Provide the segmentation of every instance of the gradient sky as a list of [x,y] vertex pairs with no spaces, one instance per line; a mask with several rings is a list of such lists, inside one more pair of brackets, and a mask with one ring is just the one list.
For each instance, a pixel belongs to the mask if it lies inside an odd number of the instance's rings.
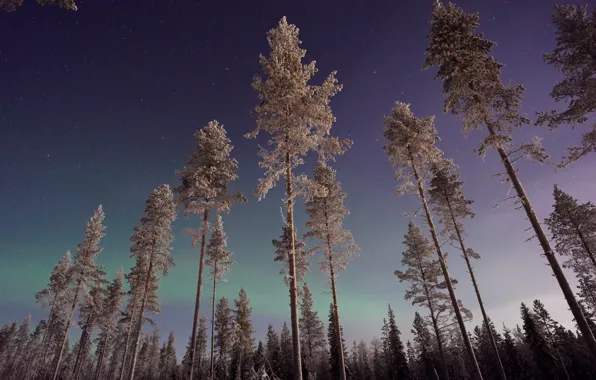
[[[433,79],[433,71],[421,71],[433,1],[354,0],[290,1],[81,1],[78,13],[38,5],[30,0],[16,12],[0,15],[0,235],[0,324],[22,319],[30,312],[35,322],[47,314],[35,303],[34,294],[46,285],[51,269],[68,248],[74,251],[84,236],[84,225],[100,203],[106,212],[107,233],[98,262],[113,276],[118,267],[131,268],[128,237],[143,214],[144,202],[151,190],[160,184],[178,185],[174,170],[182,167],[193,149],[193,132],[214,118],[224,124],[235,147],[234,155],[240,162],[238,187],[250,195],[262,172],[257,165],[257,142],[242,137],[256,125],[249,113],[258,100],[250,85],[253,74],[259,73],[258,54],[268,52],[266,33],[284,16],[299,27],[308,59],[317,61],[319,81],[334,69],[345,89],[331,101],[337,120],[332,133],[355,140],[354,147],[336,163],[338,176],[348,194],[347,205],[352,214],[345,221],[363,252],[337,280],[341,315],[347,342],[378,336],[388,302],[393,305],[403,334],[408,339],[414,308],[403,299],[406,284],[399,284],[392,271],[400,268],[403,236],[409,219],[402,214],[418,209],[415,198],[395,199],[392,169],[382,150],[383,115],[388,114],[394,101],[408,101],[419,117],[435,114],[443,151],[460,165],[467,196],[475,201],[476,218],[467,227],[469,245],[484,256],[475,266],[488,311],[497,325],[519,323],[519,304],[540,298],[555,318],[571,327],[571,315],[535,241],[525,242],[530,234],[525,216],[510,203],[492,209],[509,190],[490,175],[501,168],[492,150],[484,161],[473,152],[482,132],[463,139],[456,117],[444,115],[441,84]],[[280,212],[282,190],[280,186],[259,203],[254,197],[224,218],[229,244],[237,263],[218,293],[233,298],[243,285],[251,300],[257,338],[263,338],[268,322],[278,327],[289,318],[289,300],[270,241],[281,234]],[[542,63],[542,55],[554,46],[553,28],[548,24],[555,0],[487,1],[459,0],[466,11],[480,12],[483,33],[499,43],[494,52],[498,61],[504,62],[503,81],[524,84],[527,89],[522,109],[532,118],[535,111],[554,107],[547,94],[560,77],[556,70]],[[179,217],[175,224],[174,267],[159,286],[163,312],[155,318],[164,338],[173,329],[181,356],[191,330],[199,251],[190,248],[190,239],[180,233],[185,226],[198,227],[200,219]],[[522,163],[520,172],[528,193],[541,219],[551,211],[553,183],[583,201],[595,200],[594,157],[555,173],[550,167]],[[566,128],[553,133],[529,125],[518,137],[543,136],[546,147],[558,158],[579,134]],[[463,262],[453,251],[449,264],[453,276],[461,280],[456,293],[475,314],[475,325],[481,318]],[[314,259],[308,279],[322,318],[326,321],[330,299]],[[300,203],[296,225],[303,234],[305,218]],[[209,298],[203,298],[202,315],[210,315]]]

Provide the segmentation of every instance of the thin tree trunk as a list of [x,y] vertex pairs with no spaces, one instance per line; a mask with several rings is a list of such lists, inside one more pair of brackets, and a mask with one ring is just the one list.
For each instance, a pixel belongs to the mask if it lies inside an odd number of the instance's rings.
[[575,226],[576,230],[579,236],[580,240],[590,259],[596,270],[596,258],[589,245],[584,236],[582,232],[580,231],[578,226]]
[[119,379],[122,380],[124,379],[124,376],[126,367],[126,363],[130,344],[131,331],[132,333],[134,319],[132,313],[131,313],[130,317],[128,330],[126,336],[124,354],[123,352],[123,357],[121,366]]
[[287,207],[287,223],[291,233],[290,242],[291,249],[288,255],[289,263],[290,287],[290,297],[291,317],[293,357],[292,356],[294,380],[302,380],[302,374],[300,342],[299,320],[298,313],[297,288],[295,254],[295,236],[294,229],[292,175],[289,153],[286,153],[286,185]]
[[497,344],[491,329],[488,318],[475,276],[467,251],[465,247],[463,238],[454,214],[451,203],[450,198],[447,193],[443,193],[446,200],[457,237],[466,263],[481,311],[495,357],[498,365],[499,377],[503,380],[507,380],[507,378],[502,363],[498,350]]
[[410,158],[412,163],[412,167],[418,187],[419,197],[425,212],[427,221],[436,250],[446,283],[454,310],[470,360],[473,366],[473,370],[478,380],[482,380],[483,378],[470,341],[457,300],[457,299],[447,268],[439,241],[435,229],[431,214],[417,169],[412,155],[410,151]]
[[209,211],[206,208],[203,213],[203,221],[200,254],[200,261],[199,265],[197,287],[195,303],[191,341],[191,363],[189,380],[193,380],[194,368],[194,364],[196,353],[196,346],[197,332],[199,319],[200,303],[202,287],[203,275],[204,261],[205,245],[207,230],[207,224]]
[[101,375],[103,362],[105,356],[105,352],[107,349],[107,347],[109,339],[109,335],[107,333],[103,340],[101,346],[100,354],[97,361],[97,365],[95,375],[95,380],[99,380]]
[[81,366],[82,356],[84,352],[84,347],[89,336],[89,327],[92,322],[93,324],[93,319],[91,315],[87,317],[87,321],[83,330],[81,336],[79,343],[79,346],[75,362],[75,366],[73,370],[73,375],[72,380],[78,380],[79,375]]
[[73,317],[74,312],[76,308],[77,303],[81,285],[81,280],[79,280],[76,289],[72,304],[70,314],[65,327],[64,332],[64,336],[62,340],[62,343],[59,348],[58,357],[55,364],[53,373],[52,380],[57,380],[59,372],[60,365],[62,360],[64,348],[65,343],[68,338],[68,331],[70,327]]
[[[592,358],[596,361],[596,340],[568,282],[551,247],[548,239],[542,228],[542,227],[519,179],[505,151],[502,147],[498,147],[497,150],[509,177],[516,191],[521,203],[532,226],[554,275],[556,278],[573,315],[580,331],[591,353]],[[487,122],[487,127],[491,136],[497,136],[493,126]]]
[[333,302],[334,316],[336,327],[338,354],[340,374],[340,380],[346,380],[344,349],[339,318],[338,303],[336,290],[334,266],[332,255],[332,249],[329,230],[329,226],[327,208],[326,200],[324,200],[324,210],[326,230],[326,240],[328,252],[328,257],[330,272],[330,278]]
[[[210,378],[213,380],[214,376],[214,333],[215,315],[216,283],[216,276],[214,275],[213,282],[212,303],[212,307],[211,330],[211,336],[210,359]],[[217,266],[217,260],[213,265]]]
[[146,304],[147,297],[147,293],[149,288],[149,283],[151,276],[153,268],[153,257],[151,257],[147,273],[141,306],[139,312],[138,320],[137,325],[134,332],[135,333],[134,338],[135,340],[133,346],[133,354],[129,371],[129,380],[134,380],[134,374],[137,358],[137,354],[139,346],[140,338],[140,333],[143,323],[143,315]]
[[36,378],[39,374],[39,370],[43,370],[43,377],[45,377],[45,373],[47,372],[46,367],[46,361],[50,346],[51,342],[51,338],[52,334],[50,332],[51,323],[53,323],[54,310],[56,299],[54,298],[50,312],[48,318],[47,326],[41,344],[44,350],[41,361],[41,368],[36,368],[34,375]]

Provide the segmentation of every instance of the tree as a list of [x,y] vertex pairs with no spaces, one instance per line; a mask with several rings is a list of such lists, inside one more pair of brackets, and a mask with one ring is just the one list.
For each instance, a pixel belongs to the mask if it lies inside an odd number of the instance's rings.
[[[340,366],[340,358],[339,347],[344,347],[343,357],[347,357],[345,350],[345,342],[343,338],[343,328],[336,323],[334,308],[333,304],[330,304],[329,319],[328,330],[327,334],[329,347],[329,359],[331,380],[339,380],[341,375],[342,370]],[[339,339],[341,339],[341,344],[339,340]]]
[[[301,240],[297,239],[295,231],[291,235],[291,230],[288,226],[286,221],[284,220],[282,230],[282,234],[279,239],[273,239],[272,244],[276,250],[275,253],[274,261],[283,263],[283,266],[279,273],[280,275],[284,275],[284,282],[286,285],[291,287],[291,279],[295,277],[298,284],[303,283],[309,268],[309,264],[308,257],[309,253],[306,249],[306,244]],[[289,276],[290,254],[292,251],[292,240],[294,243],[294,256],[295,276]],[[297,294],[300,294],[300,289],[297,289]]]
[[524,303],[521,304],[521,314],[523,322],[523,327],[525,335],[525,341],[529,346],[533,356],[534,363],[536,364],[540,377],[544,379],[552,379],[556,378],[555,371],[556,366],[554,357],[544,337],[539,329],[535,318]]
[[100,205],[86,226],[85,237],[84,241],[78,245],[74,263],[71,269],[69,289],[67,291],[65,305],[69,305],[67,310],[64,314],[69,315],[61,337],[62,341],[57,348],[52,380],[57,380],[63,355],[64,349],[68,336],[68,331],[72,322],[74,312],[81,298],[90,293],[89,289],[100,272],[98,267],[95,263],[95,258],[103,249],[99,247],[99,243],[104,234],[105,227],[102,224],[105,217],[101,204]]
[[174,264],[171,254],[171,249],[170,245],[174,238],[171,233],[172,224],[176,217],[176,205],[170,186],[163,184],[152,191],[146,203],[145,210],[145,215],[141,220],[141,227],[135,227],[135,234],[130,238],[134,245],[130,248],[132,256],[136,258],[136,265],[132,272],[136,275],[137,282],[134,287],[138,292],[140,303],[138,309],[133,310],[136,314],[132,320],[136,323],[133,331],[134,335],[132,358],[128,376],[129,380],[133,380],[137,357],[141,329],[144,323],[144,314],[146,310],[156,313],[159,309],[157,290],[159,286],[158,271],[165,277],[170,267]]
[[228,281],[222,277],[230,270],[230,266],[235,263],[231,258],[232,252],[227,250],[227,237],[223,228],[223,221],[221,215],[217,215],[217,219],[215,228],[211,236],[207,250],[207,254],[208,258],[206,264],[211,266],[211,275],[213,283],[212,300],[211,338],[210,368],[213,376],[214,366],[214,334],[216,306],[216,290],[217,284]]
[[291,334],[286,322],[283,323],[280,335],[280,348],[282,369],[280,374],[282,378],[287,380],[292,378],[293,371],[292,364],[292,347]]
[[558,345],[558,338],[556,334],[560,327],[558,323],[551,318],[549,313],[542,302],[538,300],[534,300],[533,305],[533,315],[538,324],[537,326],[544,337],[546,342],[552,352],[558,367],[560,367],[564,377],[568,380],[570,380],[569,374],[559,348]]
[[503,364],[506,371],[507,378],[513,380],[525,380],[531,378],[527,372],[527,364],[519,352],[513,337],[511,331],[505,327],[503,334],[504,339],[502,343],[503,353]]
[[[305,235],[305,239],[310,239],[316,241],[316,245],[312,248],[312,252],[320,251],[324,257],[320,262],[322,272],[326,274],[329,280],[336,319],[335,325],[340,325],[336,280],[337,273],[346,269],[349,260],[358,255],[359,248],[355,243],[350,231],[343,227],[343,220],[349,212],[344,205],[344,201],[347,195],[342,190],[341,185],[336,178],[336,172],[322,161],[316,164],[313,177],[313,183],[316,189],[306,201],[306,212],[309,218],[306,224],[308,231]],[[340,379],[345,380],[346,377],[342,343],[338,336],[338,354],[340,374]]]
[[259,103],[252,112],[257,122],[257,128],[245,137],[254,138],[262,131],[270,135],[270,149],[261,148],[259,154],[262,159],[259,165],[265,169],[265,177],[259,180],[257,192],[259,199],[263,198],[281,177],[285,177],[286,187],[285,202],[287,214],[286,220],[290,235],[289,273],[290,281],[290,303],[293,355],[294,380],[302,380],[302,376],[296,274],[294,215],[293,215],[296,179],[293,174],[294,169],[301,165],[308,152],[316,151],[323,160],[332,159],[334,155],[341,154],[352,144],[348,140],[341,141],[328,135],[335,119],[329,106],[329,99],[341,90],[333,71],[320,86],[309,84],[311,77],[316,73],[315,62],[303,64],[302,59],[307,51],[300,48],[298,29],[283,17],[276,28],[268,31],[267,38],[270,49],[269,57],[260,56],[260,63],[266,79],[256,75],[252,85],[259,97]]
[[[38,4],[43,5],[41,6],[48,5],[53,5],[57,4],[61,8],[76,11],[78,10],[75,0],[37,0]],[[0,11],[9,12],[16,11],[17,7],[22,6],[23,0],[0,0]]]
[[596,340],[593,335],[544,231],[518,176],[514,163],[523,157],[540,162],[545,161],[548,157],[539,145],[539,140],[535,139],[533,143],[523,144],[515,149],[512,145],[512,132],[530,121],[519,113],[520,101],[525,89],[520,85],[505,86],[500,77],[501,64],[495,61],[490,52],[495,43],[473,32],[479,26],[478,15],[464,13],[462,9],[452,4],[444,6],[438,0],[432,15],[432,23],[427,50],[427,57],[424,67],[439,67],[437,78],[443,80],[443,92],[448,95],[445,104],[445,110],[462,117],[465,133],[486,127],[489,135],[482,142],[478,151],[483,157],[489,148],[495,148],[505,168],[504,181],[511,184],[515,191],[516,197],[528,218],[545,256],[554,274],[593,356],[596,360]]
[[[215,346],[215,350],[217,354],[217,379],[228,379],[228,360],[231,352],[233,340],[233,323],[232,312],[229,306],[228,300],[226,297],[222,297],[217,304],[215,315],[215,330],[214,334]],[[212,364],[211,378],[213,379],[215,375],[215,371]]]
[[175,340],[174,333],[170,331],[167,344],[162,347],[161,362],[162,379],[172,379],[176,372],[177,368],[176,355],[175,344]]
[[596,276],[596,206],[590,202],[579,204],[577,200],[561,190],[556,184],[553,193],[555,202],[553,206],[554,210],[545,220],[554,241],[556,250],[562,255],[569,259],[563,263],[563,267],[571,268],[575,271],[579,278]]
[[398,328],[395,319],[395,315],[390,305],[388,306],[388,333],[387,337],[389,352],[388,352],[391,377],[389,378],[392,380],[409,380],[411,377],[406,357],[404,351],[404,347],[400,337],[401,333]]
[[311,374],[315,369],[315,353],[321,350],[325,347],[325,328],[323,323],[318,316],[318,312],[313,310],[313,303],[312,294],[307,284],[304,283],[301,295],[300,313],[301,311],[300,325],[301,337],[302,341],[301,348],[303,348],[303,353],[306,359],[306,366],[308,370]]
[[200,254],[198,270],[198,275],[192,331],[190,380],[193,380],[197,330],[199,321],[200,303],[202,287],[205,248],[209,214],[212,209],[219,213],[224,212],[228,213],[234,203],[247,201],[241,191],[231,194],[229,188],[230,183],[238,179],[237,171],[238,163],[231,155],[233,147],[224,127],[214,120],[194,134],[196,148],[187,162],[184,169],[176,171],[176,175],[180,177],[181,185],[174,190],[183,206],[185,215],[193,215],[202,214],[202,225],[200,230],[185,229],[185,233],[191,236],[193,248],[197,248],[200,240]]
[[153,331],[151,342],[151,353],[149,361],[149,371],[152,377],[150,379],[155,378],[159,372],[160,364],[160,346],[159,348],[160,340],[160,331],[156,326]]
[[[563,73],[564,79],[552,88],[550,95],[557,102],[564,100],[569,102],[567,109],[561,112],[553,111],[540,113],[536,124],[541,125],[545,124],[552,130],[566,123],[574,128],[588,121],[588,115],[596,111],[596,105],[594,85],[594,78],[596,74],[596,57],[593,53],[596,49],[596,13],[588,14],[586,6],[576,5],[556,5],[551,21],[556,28],[556,39],[557,45],[552,52],[545,54],[544,59],[546,63],[554,66]],[[592,125],[591,130],[583,135],[579,146],[568,148],[569,154],[559,166],[563,167],[596,150],[596,125]]]
[[[447,364],[445,358],[444,343],[441,332],[441,314],[446,311],[452,315],[453,310],[447,302],[450,297],[442,291],[445,287],[445,283],[438,281],[442,271],[439,260],[433,260],[433,249],[418,227],[411,221],[408,226],[408,231],[405,235],[404,245],[408,248],[403,253],[401,263],[407,269],[403,271],[396,270],[395,274],[401,282],[406,281],[411,285],[404,296],[405,300],[411,300],[413,305],[418,305],[428,309],[430,318],[437,342],[437,347],[445,378],[448,379]],[[458,307],[462,308],[461,301],[458,300]]]
[[439,216],[439,221],[444,228],[441,234],[446,237],[453,243],[459,245],[469,273],[483,318],[488,338],[490,342],[496,364],[496,370],[502,380],[507,379],[501,360],[497,344],[493,335],[489,321],[470,259],[480,259],[480,255],[465,246],[464,237],[465,232],[463,223],[463,219],[475,217],[470,207],[473,202],[465,198],[463,192],[463,182],[459,181],[459,174],[455,174],[455,165],[447,161],[433,167],[433,175],[429,192],[429,201],[435,215]]
[[283,366],[281,350],[280,339],[279,335],[275,331],[272,325],[269,323],[266,337],[265,350],[267,360],[268,374],[270,378],[279,378],[279,376],[282,376],[283,370]]
[[427,200],[428,184],[426,179],[426,173],[441,163],[442,153],[435,145],[439,140],[434,124],[434,116],[421,119],[414,116],[408,104],[396,102],[392,110],[391,116],[386,117],[386,128],[384,134],[388,142],[384,147],[385,151],[396,170],[395,177],[401,183],[396,192],[398,196],[407,193],[417,193],[420,202],[425,214],[427,224],[431,234],[438,260],[450,298],[452,309],[456,317],[472,367],[472,372],[481,380],[482,376],[471,345],[460,307],[460,302],[456,296],[452,281],[449,275],[446,262],[435,228],[431,212]]
[[[207,350],[207,342],[208,338],[207,331],[207,317],[202,316],[199,321],[199,326],[196,339],[195,358],[195,364],[193,367],[194,372],[193,377],[196,378],[202,378],[205,371],[205,358]],[[185,375],[185,379],[189,377],[191,367],[190,363],[192,356],[192,352],[191,345],[193,340],[190,336],[186,351],[181,364]]]
[[252,362],[253,340],[252,335],[254,332],[251,319],[252,308],[249,305],[249,299],[245,290],[241,288],[238,298],[234,300],[235,307],[234,318],[234,323],[238,328],[234,330],[236,335],[234,338],[232,373],[231,379],[239,378],[244,379],[248,378],[252,367]]
[[[64,303],[66,300],[66,293],[71,282],[72,268],[72,261],[70,251],[67,251],[54,268],[50,277],[50,282],[47,287],[42,290],[35,295],[36,301],[44,308],[50,307],[49,315],[46,321],[46,326],[41,344],[43,347],[43,352],[39,369],[46,369],[46,362],[47,356],[55,339],[55,335],[58,331],[57,327],[61,326],[56,322],[63,319],[64,310],[68,306]],[[35,358],[36,361],[40,358]]]

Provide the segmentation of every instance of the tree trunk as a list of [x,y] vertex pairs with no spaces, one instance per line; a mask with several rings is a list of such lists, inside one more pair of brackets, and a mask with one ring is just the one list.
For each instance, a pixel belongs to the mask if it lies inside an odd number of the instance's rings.
[[123,357],[121,366],[119,379],[122,380],[124,379],[124,376],[126,367],[126,363],[129,349],[131,333],[133,328],[133,321],[134,321],[132,313],[131,312],[129,323],[129,325],[126,337],[124,353],[123,352]]
[[37,368],[33,376],[38,376],[38,371],[42,371],[44,379],[46,372],[46,363],[47,357],[51,343],[51,339],[52,335],[50,332],[51,325],[54,321],[53,322],[54,312],[54,308],[56,300],[55,297],[50,311],[48,318],[46,329],[41,344],[43,348],[43,353],[41,361],[41,368]]
[[196,346],[197,332],[199,319],[200,303],[202,286],[204,262],[205,244],[207,232],[207,224],[209,211],[206,208],[203,213],[203,221],[200,254],[200,261],[199,265],[197,287],[195,303],[191,341],[191,362],[189,380],[193,380],[195,356],[196,356]]
[[324,199],[324,210],[326,230],[326,240],[328,252],[328,257],[330,272],[330,278],[332,294],[334,313],[334,318],[336,326],[336,332],[338,344],[338,354],[340,374],[340,380],[346,380],[344,350],[342,338],[341,329],[339,318],[338,303],[336,290],[334,266],[333,264],[331,240],[330,238],[328,217],[326,201]]
[[412,167],[418,187],[419,197],[425,212],[427,221],[436,250],[451,300],[454,310],[462,335],[470,361],[473,366],[473,370],[478,380],[482,380],[483,378],[470,341],[461,313],[457,300],[457,298],[449,275],[440,244],[435,230],[434,225],[428,204],[426,198],[420,177],[417,170],[412,154],[410,153],[410,158],[412,163]]
[[294,229],[292,175],[289,153],[286,153],[286,185],[287,207],[287,223],[291,233],[290,242],[291,249],[288,255],[289,263],[290,287],[290,297],[291,317],[293,357],[292,356],[294,380],[302,380],[302,375],[300,343],[299,320],[298,312],[297,289],[295,255],[295,233]]
[[75,362],[75,366],[73,369],[73,373],[72,380],[78,380],[79,375],[81,366],[82,356],[84,352],[84,347],[89,336],[90,324],[94,322],[92,316],[88,316],[87,321],[81,335],[79,343],[79,347],[76,358]]
[[429,300],[429,307],[431,315],[431,319],[435,333],[437,341],[438,349],[441,361],[443,375],[445,380],[449,380],[450,376],[449,375],[447,364],[444,353],[443,343],[441,338],[437,320],[430,299]]
[[584,236],[582,232],[580,231],[578,226],[575,227],[581,242],[592,263],[596,270],[596,258]]
[[[541,225],[520,181],[505,151],[502,147],[498,147],[497,150],[509,177],[516,191],[520,201],[533,228],[553,273],[556,278],[584,339],[591,353],[592,358],[596,361],[596,340],[581,309],[558,261],[547,237],[543,230]],[[487,127],[491,136],[497,135],[492,125],[487,122]]]
[[[215,321],[216,289],[216,276],[214,276],[213,281],[212,303],[212,307],[211,330],[211,336],[210,359],[210,378],[213,380],[214,376],[214,327]],[[217,264],[217,260],[214,264],[216,266]]]
[[149,283],[151,276],[153,268],[153,257],[150,258],[149,267],[147,273],[141,306],[139,312],[137,325],[134,332],[133,354],[130,367],[128,376],[129,380],[134,380],[134,373],[137,359],[140,340],[140,333],[143,323],[143,316],[145,305],[146,307],[147,294],[149,287]]
[[75,293],[71,307],[71,311],[64,330],[64,336],[62,339],[62,343],[59,348],[58,357],[55,364],[53,373],[52,380],[57,380],[62,359],[64,348],[65,343],[68,338],[68,331],[72,322],[74,312],[76,308],[77,303],[81,285],[82,280],[79,280],[76,289]]
[[95,380],[99,380],[101,375],[103,362],[105,356],[105,352],[107,349],[108,342],[110,337],[106,334],[105,338],[102,340],[100,354],[97,361],[96,371],[94,377]]
[[505,372],[498,350],[497,344],[491,329],[488,318],[475,276],[467,251],[465,247],[462,235],[457,223],[448,194],[444,193],[444,196],[447,202],[451,217],[458,240],[459,241],[463,256],[466,263],[481,311],[495,357],[498,365],[499,377],[503,380],[507,380]]

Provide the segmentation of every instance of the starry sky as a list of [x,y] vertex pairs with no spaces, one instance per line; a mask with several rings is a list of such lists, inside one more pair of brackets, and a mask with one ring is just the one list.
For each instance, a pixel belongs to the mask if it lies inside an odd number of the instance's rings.
[[[181,168],[194,148],[192,133],[214,118],[224,124],[235,147],[234,155],[240,162],[238,188],[251,195],[262,172],[258,167],[257,142],[242,137],[256,125],[250,114],[258,99],[250,86],[252,76],[259,71],[258,54],[268,52],[266,33],[284,16],[298,26],[308,60],[317,60],[319,82],[334,69],[345,88],[330,103],[337,118],[332,133],[355,140],[353,148],[334,165],[348,197],[346,204],[352,213],[345,221],[363,252],[338,279],[340,310],[347,343],[377,336],[390,302],[407,340],[415,308],[403,299],[406,284],[399,284],[392,271],[399,268],[403,237],[409,220],[403,213],[417,211],[416,198],[395,198],[392,169],[383,151],[383,117],[397,100],[412,103],[412,110],[420,117],[434,114],[442,141],[439,146],[460,165],[467,196],[475,201],[476,219],[467,225],[468,245],[483,255],[476,269],[489,314],[498,326],[518,324],[519,304],[540,297],[556,319],[571,326],[571,315],[535,241],[525,242],[530,234],[525,216],[508,202],[493,210],[509,189],[491,176],[501,168],[492,151],[484,161],[473,152],[482,132],[463,138],[457,118],[444,114],[441,84],[433,79],[434,72],[421,70],[433,1],[354,0],[288,1],[259,0],[241,1],[80,1],[78,13],[41,6],[30,0],[17,11],[0,15],[0,318],[0,323],[23,319],[30,312],[35,322],[47,314],[34,302],[34,294],[46,285],[51,269],[68,248],[74,251],[84,236],[84,226],[98,204],[104,205],[107,229],[98,263],[107,266],[111,278],[119,267],[131,268],[128,237],[143,214],[144,202],[151,190],[160,184],[178,185],[173,170]],[[289,319],[289,300],[270,241],[281,234],[281,186],[259,202],[254,196],[223,219],[236,264],[218,293],[232,299],[243,285],[251,300],[256,336],[262,338],[269,322],[278,328]],[[486,1],[459,0],[466,11],[480,12],[483,33],[499,43],[494,52],[498,61],[505,63],[502,80],[527,86],[523,109],[532,118],[536,111],[556,107],[547,94],[560,77],[555,69],[544,64],[541,57],[554,46],[553,28],[548,23],[556,0]],[[174,268],[159,286],[163,312],[155,318],[163,336],[174,330],[180,356],[191,331],[198,256],[181,229],[199,226],[199,218],[180,216],[174,226]],[[548,215],[552,204],[552,185],[556,183],[582,201],[594,200],[593,156],[557,173],[550,167],[524,163],[519,167],[526,189],[541,219]],[[530,125],[517,135],[521,140],[539,134],[552,155],[559,158],[580,132],[562,129],[553,133]],[[463,263],[454,250],[449,263],[452,275],[461,281],[456,292],[480,322],[480,315]],[[308,278],[318,311],[326,322],[330,298],[314,258]],[[299,233],[304,233],[305,216],[300,203],[296,223]],[[203,298],[202,315],[210,315],[209,299]],[[308,174],[314,163],[308,162],[303,171]]]

